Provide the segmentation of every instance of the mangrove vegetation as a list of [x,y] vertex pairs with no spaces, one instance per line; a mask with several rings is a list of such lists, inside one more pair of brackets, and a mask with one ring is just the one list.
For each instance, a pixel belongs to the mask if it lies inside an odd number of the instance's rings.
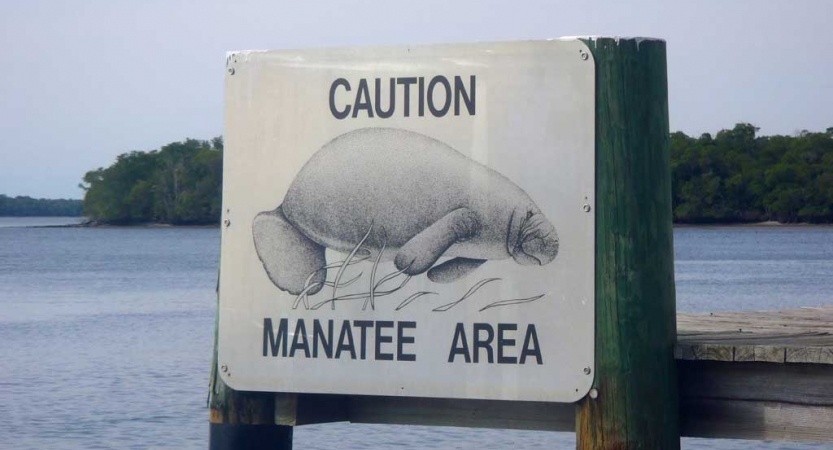
[[676,223],[742,223],[768,221],[787,223],[805,222],[812,223],[833,223],[833,127],[823,132],[802,131],[793,136],[757,136],[757,128],[747,123],[742,123],[729,130],[721,130],[714,137],[706,133],[697,138],[678,132],[673,133],[670,140],[671,156],[673,217]]
[[26,217],[29,216],[69,216],[76,217],[82,215],[82,201],[73,199],[52,199],[34,198],[26,196],[20,196],[12,197],[0,194],[0,216]]
[[[741,123],[730,129],[694,137],[678,131],[670,134],[673,216],[676,223],[744,223],[768,221],[787,223],[833,223],[833,127],[821,132],[802,131],[792,136],[758,136],[758,129],[751,124]],[[150,152],[136,151],[120,155],[112,166],[87,172],[81,186],[85,191],[83,214],[95,222],[111,224],[129,224],[153,222],[171,224],[216,224],[220,221],[223,140],[219,137],[208,141],[190,139],[169,144]]]
[[218,137],[208,141],[190,139],[165,145],[160,150],[146,151],[132,151],[118,156],[115,163],[106,168],[99,168],[86,173],[80,186],[85,192],[83,203],[83,213],[90,220],[98,223],[120,225],[143,223],[160,223],[178,225],[191,225],[214,224],[219,222],[221,202],[223,139]]

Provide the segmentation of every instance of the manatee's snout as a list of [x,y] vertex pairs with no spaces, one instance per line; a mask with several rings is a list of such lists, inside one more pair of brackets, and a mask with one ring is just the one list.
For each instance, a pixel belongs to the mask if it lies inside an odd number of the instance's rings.
[[516,262],[522,265],[544,265],[554,260],[558,253],[559,241],[555,228],[543,214],[536,208],[528,208],[525,213],[513,215],[513,219],[511,222],[507,245],[511,255]]

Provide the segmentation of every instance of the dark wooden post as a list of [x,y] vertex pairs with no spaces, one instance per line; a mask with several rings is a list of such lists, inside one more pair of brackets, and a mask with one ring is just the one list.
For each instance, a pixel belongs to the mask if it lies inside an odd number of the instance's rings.
[[594,391],[577,405],[577,449],[642,449],[679,450],[678,390],[673,348],[676,336],[672,222],[666,60],[666,45],[660,40],[630,38],[584,39],[594,55],[596,66],[596,369]]
[[293,426],[276,425],[276,394],[257,392],[244,392],[236,391],[227,386],[219,376],[217,364],[218,358],[217,352],[218,340],[219,302],[215,318],[214,348],[210,380],[209,402],[210,406],[210,427],[209,450],[257,450],[261,449],[278,450],[292,450]]

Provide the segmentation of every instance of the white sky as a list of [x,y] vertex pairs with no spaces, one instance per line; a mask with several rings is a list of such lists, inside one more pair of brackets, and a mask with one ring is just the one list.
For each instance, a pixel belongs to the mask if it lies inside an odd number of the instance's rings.
[[111,164],[116,155],[132,150],[147,150],[188,137],[207,139],[222,133],[224,58],[227,50],[435,43],[530,39],[576,35],[638,35],[667,39],[671,129],[695,135],[732,127],[737,121],[752,122],[765,134],[791,134],[802,129],[821,131],[833,125],[833,1],[698,0],[676,1],[445,1],[282,1],[87,0],[0,0],[0,47],[4,59],[0,68],[0,194],[80,198],[83,192],[76,187],[87,170]]

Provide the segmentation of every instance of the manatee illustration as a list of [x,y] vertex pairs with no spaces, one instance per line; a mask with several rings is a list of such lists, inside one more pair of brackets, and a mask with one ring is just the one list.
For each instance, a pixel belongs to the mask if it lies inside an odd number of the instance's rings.
[[[365,128],[346,133],[332,140],[315,153],[295,177],[279,207],[256,215],[252,225],[255,248],[268,276],[277,287],[294,295],[318,293],[326,279],[325,248],[349,254],[364,237],[362,248],[370,252],[369,258],[391,261],[408,276],[426,273],[432,282],[447,283],[467,275],[487,260],[511,258],[521,265],[545,265],[556,257],[559,245],[556,230],[525,191],[497,172],[472,160],[440,141],[411,131],[387,128]],[[442,256],[453,258],[435,266]]]

